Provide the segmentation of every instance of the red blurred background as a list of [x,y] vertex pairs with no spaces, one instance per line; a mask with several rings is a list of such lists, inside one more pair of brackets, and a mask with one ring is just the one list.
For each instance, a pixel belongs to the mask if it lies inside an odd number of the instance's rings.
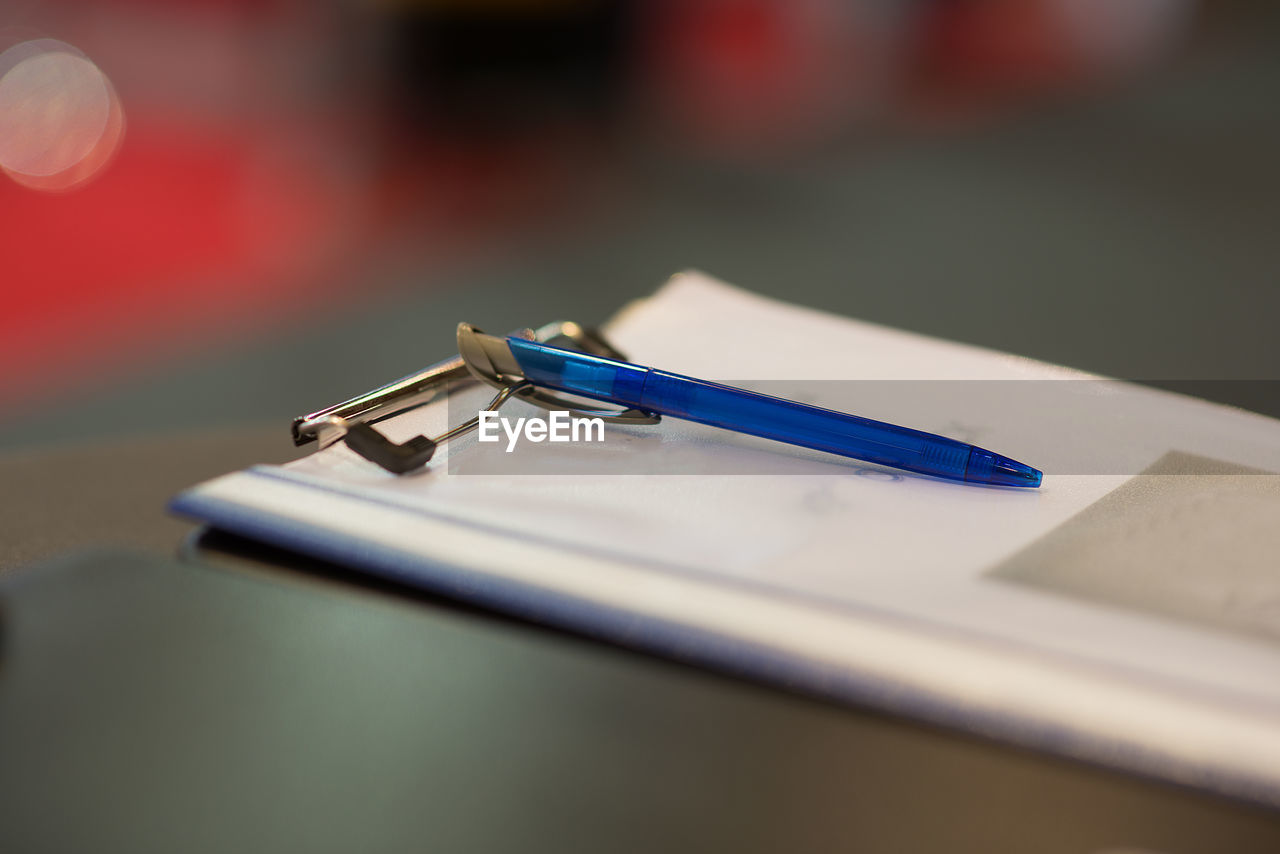
[[[407,2],[280,0],[63,0],[10,4],[0,24],[0,98],[0,168],[0,418],[56,401],[114,374],[278,331],[367,296],[369,265],[403,252],[444,266],[563,224],[605,216],[624,199],[616,164],[640,151],[742,172],[886,135],[943,135],[1085,92],[1122,85],[1195,45],[1211,17],[1188,0],[877,0],[735,0]],[[53,176],[24,173],[24,152],[56,144],[40,134],[69,133],[67,110],[89,108],[54,64],[24,65],[33,56],[81,56],[102,74],[112,106],[123,114],[123,132]]]

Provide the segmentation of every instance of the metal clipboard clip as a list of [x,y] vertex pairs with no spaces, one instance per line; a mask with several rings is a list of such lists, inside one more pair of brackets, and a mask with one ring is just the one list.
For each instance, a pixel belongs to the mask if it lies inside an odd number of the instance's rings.
[[[450,388],[482,381],[499,390],[483,411],[495,411],[514,397],[549,410],[566,410],[578,417],[599,418],[607,422],[633,425],[659,423],[660,415],[636,409],[583,410],[581,403],[538,388],[522,376],[495,374],[483,358],[477,359],[474,336],[481,331],[463,322],[457,329],[459,354],[357,397],[295,419],[292,424],[293,441],[298,447],[316,441],[321,449],[341,441],[358,454],[396,475],[414,471],[430,461],[439,445],[477,429],[479,415],[435,438],[419,435],[401,443],[394,442],[372,426],[383,420],[426,404],[447,394]],[[523,329],[511,334],[542,343],[555,343],[595,355],[627,361],[601,334],[570,321],[558,321],[533,329]]]

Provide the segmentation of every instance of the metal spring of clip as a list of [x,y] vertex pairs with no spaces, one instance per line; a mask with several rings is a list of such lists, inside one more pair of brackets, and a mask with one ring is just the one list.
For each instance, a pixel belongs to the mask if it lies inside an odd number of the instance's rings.
[[[474,358],[474,335],[481,331],[465,323],[458,326],[459,354],[357,397],[295,419],[291,427],[294,444],[300,446],[315,441],[323,449],[341,440],[358,454],[390,472],[401,475],[420,468],[430,461],[438,446],[478,428],[480,414],[435,438],[418,435],[400,444],[393,441],[372,426],[378,422],[426,404],[446,394],[451,387],[480,381],[499,390],[483,411],[495,411],[514,397],[549,410],[565,410],[578,417],[600,418],[606,422],[631,425],[659,423],[660,415],[637,409],[584,410],[578,402],[541,390],[521,377],[499,375],[485,369],[483,359]],[[533,329],[521,330],[511,334],[541,343],[562,342],[588,353],[622,361],[626,358],[598,333],[570,321],[558,321]]]

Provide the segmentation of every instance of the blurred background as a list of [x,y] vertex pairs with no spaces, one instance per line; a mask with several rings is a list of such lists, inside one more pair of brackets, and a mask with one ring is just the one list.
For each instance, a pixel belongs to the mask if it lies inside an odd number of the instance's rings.
[[1203,394],[1280,416],[1277,379],[1280,302],[1280,4],[1263,0],[264,0],[8,0],[0,14],[0,448],[24,448],[69,440],[273,423],[286,447],[289,420],[446,356],[459,319],[498,330],[563,318],[595,323],[690,266],[763,293],[853,316],[1127,378],[1202,382]]

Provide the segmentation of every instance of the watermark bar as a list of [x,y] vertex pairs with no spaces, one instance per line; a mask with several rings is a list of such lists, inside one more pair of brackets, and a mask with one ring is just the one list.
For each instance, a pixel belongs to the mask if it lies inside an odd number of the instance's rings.
[[[940,435],[1003,453],[1053,475],[1136,475],[1151,472],[1153,463],[1171,453],[1199,461],[1195,466],[1159,468],[1161,474],[1266,475],[1280,473],[1280,422],[1269,416],[1280,414],[1280,380],[1160,380],[1062,379],[1058,380],[989,380],[726,381],[752,391]],[[450,448],[447,467],[454,474],[854,475],[884,479],[926,477],[669,417],[655,425],[621,426],[514,401],[497,413],[482,413],[478,432]],[[449,415],[451,425],[475,417],[485,392],[450,396]],[[1240,402],[1253,410],[1217,404],[1212,401]],[[585,410],[600,406],[584,400]]]

